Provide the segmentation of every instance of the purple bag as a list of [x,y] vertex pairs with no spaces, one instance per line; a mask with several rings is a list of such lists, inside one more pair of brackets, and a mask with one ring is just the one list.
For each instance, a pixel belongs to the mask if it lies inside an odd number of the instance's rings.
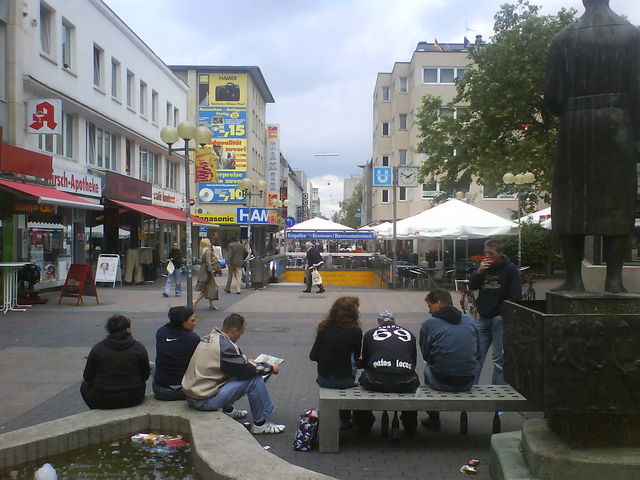
[[318,409],[312,408],[307,410],[304,414],[299,417],[299,424],[296,431],[295,439],[293,445],[294,450],[303,451],[305,452],[311,450],[316,444],[319,420]]

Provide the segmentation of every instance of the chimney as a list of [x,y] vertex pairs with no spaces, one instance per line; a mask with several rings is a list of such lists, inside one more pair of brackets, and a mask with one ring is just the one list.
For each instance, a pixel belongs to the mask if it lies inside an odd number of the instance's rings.
[[482,45],[483,41],[482,40],[482,35],[476,35],[475,45],[479,46]]

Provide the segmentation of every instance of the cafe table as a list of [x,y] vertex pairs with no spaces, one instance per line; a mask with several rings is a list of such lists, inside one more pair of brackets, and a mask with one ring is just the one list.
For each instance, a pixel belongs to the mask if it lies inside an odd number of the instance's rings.
[[21,305],[17,303],[18,281],[18,270],[26,265],[30,264],[30,262],[0,262],[0,268],[2,271],[3,295],[3,306],[2,310],[5,314],[9,311],[26,311],[26,308],[15,308],[18,307],[27,307],[30,305]]

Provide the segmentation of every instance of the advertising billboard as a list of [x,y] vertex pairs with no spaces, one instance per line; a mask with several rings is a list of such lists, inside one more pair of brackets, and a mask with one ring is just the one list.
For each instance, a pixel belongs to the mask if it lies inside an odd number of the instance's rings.
[[247,74],[213,73],[208,75],[208,105],[199,106],[199,123],[210,128],[212,133],[212,139],[208,147],[211,153],[210,157],[203,153],[200,158],[196,154],[196,181],[198,185],[198,203],[223,204],[244,203],[244,196],[241,190],[237,188],[238,181],[247,176]]

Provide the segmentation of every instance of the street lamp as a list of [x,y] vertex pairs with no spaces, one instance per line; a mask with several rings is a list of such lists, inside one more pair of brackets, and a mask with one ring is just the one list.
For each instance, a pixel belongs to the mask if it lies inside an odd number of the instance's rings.
[[455,198],[458,200],[463,201],[466,203],[473,203],[474,201],[477,197],[477,192],[469,192],[459,191],[455,193]]
[[[189,153],[196,149],[189,147],[189,141],[193,138],[200,147],[210,142],[212,134],[209,128],[203,126],[197,127],[191,121],[186,121],[179,124],[177,128],[172,126],[163,127],[160,133],[161,138],[168,146],[169,152],[169,156],[176,152],[183,152],[185,164],[185,217],[186,239],[187,294],[187,307],[192,307],[193,303],[192,281],[193,273],[192,244],[192,227],[190,205],[190,180]],[[184,140],[184,148],[173,148],[172,146],[177,142],[180,137]]]
[[515,184],[517,192],[518,210],[518,256],[517,263],[519,267],[522,266],[521,261],[522,250],[521,231],[521,219],[522,215],[521,200],[522,197],[521,192],[530,185],[535,182],[535,175],[530,172],[521,173],[515,175],[509,172],[503,175],[503,183],[508,185]]
[[[273,201],[273,205],[276,209],[278,219],[282,217],[282,218],[286,218],[288,213],[288,208],[291,202],[287,199],[281,200],[277,198]],[[287,252],[287,244],[286,231],[287,225],[283,221],[284,229],[283,235],[284,245],[284,254],[288,253]],[[287,209],[287,212],[283,216],[281,210],[283,207]]]
[[[255,196],[262,197],[263,193],[266,189],[267,185],[265,181],[261,179],[256,182],[255,187],[258,191],[253,193],[254,181],[250,177],[246,177],[238,182],[238,187],[243,191],[246,205],[248,209],[247,230],[247,239],[249,248],[251,251],[251,220],[252,212],[251,197]],[[251,284],[249,271],[250,273],[249,255],[247,258],[247,264],[246,287],[250,288]]]

